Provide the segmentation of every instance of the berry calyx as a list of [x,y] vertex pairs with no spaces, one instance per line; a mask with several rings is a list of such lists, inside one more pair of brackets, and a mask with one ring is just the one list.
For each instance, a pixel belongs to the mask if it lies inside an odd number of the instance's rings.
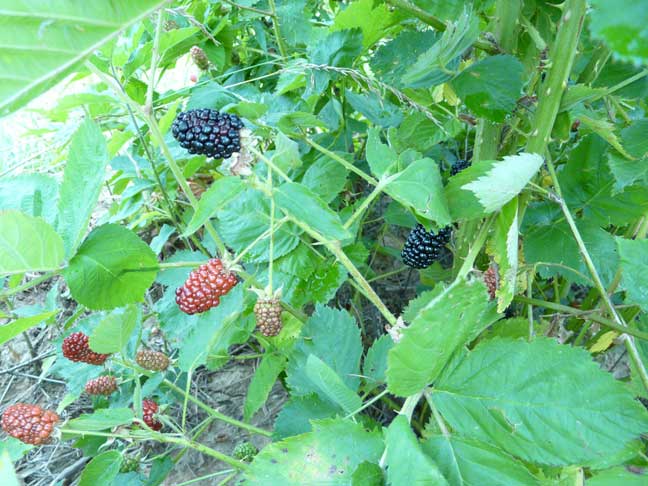
[[220,297],[226,294],[237,284],[238,280],[234,274],[224,269],[222,263],[219,259],[211,259],[207,263],[192,271],[182,287],[176,289],[176,302],[182,311],[190,315],[204,312],[220,304]]
[[264,336],[268,337],[277,336],[281,331],[283,326],[281,318],[282,308],[280,301],[276,298],[270,299],[260,299],[255,303],[254,312],[256,320],[256,327]]
[[139,350],[136,355],[136,363],[143,368],[152,371],[163,371],[167,369],[170,363],[169,358],[164,354],[160,352],[148,350]]
[[420,269],[426,268],[439,258],[441,248],[447,244],[450,239],[452,229],[449,225],[441,229],[436,233],[432,232],[428,232],[422,224],[418,224],[410,233],[402,250],[401,255],[403,263],[413,268]]
[[111,394],[116,391],[118,387],[116,378],[112,376],[102,376],[97,378],[89,380],[85,386],[85,391],[90,395],[103,395],[107,396]]
[[74,362],[82,362],[95,365],[102,365],[110,355],[108,354],[102,354],[92,351],[89,346],[89,337],[82,332],[75,332],[66,337],[63,342],[62,347],[63,356]]
[[54,412],[44,409],[37,405],[22,403],[18,403],[8,407],[3,413],[1,424],[4,431],[11,436],[27,444],[36,445],[47,443],[54,429],[54,425],[59,421],[59,416]]
[[232,453],[233,457],[241,461],[247,462],[251,462],[258,453],[258,449],[252,444],[248,442],[243,442],[238,444],[237,444]]
[[162,424],[153,417],[158,412],[159,408],[158,404],[152,400],[148,399],[144,399],[142,402],[143,420],[146,425],[153,430],[158,431],[162,429]]
[[172,125],[172,134],[182,147],[188,150],[190,154],[203,154],[209,157],[226,159],[236,152],[240,152],[240,131],[243,126],[241,119],[236,115],[224,113],[220,113],[216,110],[210,109],[195,109],[179,113]]

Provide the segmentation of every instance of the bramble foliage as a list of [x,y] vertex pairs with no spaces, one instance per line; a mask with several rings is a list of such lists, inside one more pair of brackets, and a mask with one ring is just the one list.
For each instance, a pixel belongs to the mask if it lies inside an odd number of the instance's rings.
[[[428,485],[645,484],[647,472],[648,345],[648,6],[633,0],[551,0],[355,0],[341,3],[310,0],[84,2],[0,2],[3,13],[0,114],[9,117],[55,86],[66,94],[38,112],[66,142],[55,150],[63,170],[30,172],[0,165],[0,344],[29,335],[30,329],[59,323],[53,342],[56,356],[42,371],[66,382],[66,394],[55,415],[32,403],[7,408],[2,424],[8,434],[30,444],[67,439],[91,458],[79,478],[79,485],[158,485],[171,473],[178,448],[192,448],[224,463],[235,472],[224,478],[248,485]],[[189,383],[198,367],[217,373],[230,359],[255,358],[257,365],[237,418],[213,409]],[[210,416],[269,442],[259,451],[247,440],[228,455],[201,442],[202,422],[194,430],[186,420],[188,403]],[[270,431],[252,424],[277,385],[288,395]],[[56,281],[44,305],[25,305],[20,295],[46,280]],[[14,476],[11,462],[28,450],[7,439],[0,443],[1,470]],[[146,440],[168,445],[155,459],[141,457],[131,446]],[[93,411],[74,418],[66,409],[85,392],[92,395]],[[26,427],[45,413],[62,420],[34,436]]]

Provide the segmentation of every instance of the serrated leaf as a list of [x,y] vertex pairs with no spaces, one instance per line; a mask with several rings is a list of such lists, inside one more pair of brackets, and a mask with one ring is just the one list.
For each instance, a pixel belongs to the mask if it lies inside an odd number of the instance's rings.
[[75,300],[93,310],[110,309],[142,301],[146,291],[154,281],[158,268],[157,258],[148,245],[129,229],[113,224],[107,224],[94,229],[82,244],[64,272],[65,279]]
[[334,200],[343,189],[346,183],[348,175],[347,169],[339,163],[326,156],[317,159],[306,171],[302,180],[302,184],[310,189],[324,201],[328,203]]
[[60,237],[48,223],[42,218],[35,218],[15,210],[0,211],[0,227],[2,231],[0,235],[0,275],[20,274],[27,272],[40,272],[56,270],[63,262],[64,256],[63,243]]
[[238,196],[246,186],[240,178],[232,176],[217,179],[201,196],[195,211],[183,234],[186,238],[195,232],[222,208],[223,208]]
[[349,415],[362,407],[362,401],[359,396],[345,385],[342,380],[329,366],[316,356],[312,354],[306,359],[305,373],[312,383],[319,391],[320,396],[339,406]]
[[433,459],[451,486],[462,486],[466,484],[487,484],[491,486],[507,486],[512,485],[521,486],[525,485],[536,486],[540,484],[539,480],[530,473],[523,464],[499,449],[487,443],[451,435],[451,436],[432,436],[422,444],[423,451]]
[[617,237],[616,242],[618,248],[622,273],[621,286],[626,292],[626,300],[631,303],[639,305],[644,311],[648,311],[648,240],[629,240]]
[[615,179],[614,190],[615,193],[621,192],[625,188],[633,183],[637,182],[645,187],[648,186],[648,139],[645,135],[648,131],[648,120],[642,119],[636,121],[631,125],[625,128],[621,132],[621,142],[633,159],[629,159],[616,151],[610,150],[608,153],[608,164]]
[[448,484],[435,463],[429,456],[424,453],[405,416],[399,414],[392,422],[385,432],[387,476],[391,485],[406,485],[424,484],[444,486]]
[[65,2],[43,2],[37,5],[4,0],[0,5],[5,21],[1,30],[0,44],[5,45],[0,71],[6,74],[0,86],[0,115],[5,115],[19,108],[60,81],[71,72],[86,58],[133,23],[147,16],[166,2],[161,0],[146,0],[135,2],[120,0],[110,3],[88,3],[81,12],[77,4]]
[[499,267],[499,286],[497,290],[498,306],[498,312],[503,312],[511,303],[516,292],[516,288],[518,265],[518,248],[519,244],[518,217],[518,199],[516,198],[505,205],[501,210],[497,217],[491,242],[490,251]]
[[445,190],[451,214],[456,219],[469,219],[477,216],[491,213],[498,210],[505,204],[520,193],[542,165],[544,159],[537,154],[522,153],[514,156],[506,156],[500,161],[480,161],[451,178]]
[[111,450],[98,455],[91,460],[84,469],[79,478],[79,486],[112,486],[114,479],[118,476],[123,459],[122,454],[116,450]]
[[302,165],[301,157],[299,151],[299,147],[298,143],[292,140],[282,133],[280,131],[275,138],[275,144],[276,148],[272,157],[273,163],[285,172],[287,172]]
[[363,46],[366,48],[372,45],[382,37],[386,29],[394,23],[398,21],[398,17],[396,13],[390,11],[386,4],[379,4],[375,6],[373,0],[360,0],[351,3],[343,10],[339,11],[335,18],[332,28],[332,31],[355,28],[361,28],[363,36]]
[[123,425],[127,425],[131,423],[134,417],[133,411],[128,408],[113,408],[109,409],[100,409],[91,414],[84,414],[77,418],[70,420],[65,424],[68,429],[76,430],[99,431]]
[[632,159],[633,157],[624,149],[615,132],[615,126],[614,124],[603,119],[595,118],[588,116],[581,112],[582,113],[578,113],[578,118],[582,125],[588,128],[608,142],[613,147],[626,158]]
[[284,486],[288,484],[326,484],[332,486],[347,486],[351,484],[352,475],[360,463],[367,461],[377,463],[383,450],[383,443],[379,432],[367,432],[359,425],[348,421],[328,419],[314,422],[314,431],[293,437],[269,445],[258,454],[245,474],[245,484],[251,486]]
[[387,127],[399,126],[403,118],[402,110],[397,105],[373,92],[369,92],[365,94],[356,93],[350,90],[346,90],[345,95],[346,100],[351,106],[355,110],[363,115],[373,124],[378,126]]
[[1,345],[25,331],[49,319],[58,313],[58,311],[51,311],[27,317],[19,318],[0,326],[0,345]]
[[610,2],[603,0],[591,0],[593,9],[590,15],[589,27],[594,37],[604,40],[617,56],[621,59],[635,63],[648,63],[648,44],[645,40],[648,36],[648,10],[643,2],[638,2],[631,0],[617,0]]
[[308,432],[312,430],[311,420],[319,419],[330,418],[343,413],[341,409],[328,401],[321,399],[315,394],[304,396],[292,396],[285,404],[276,419],[274,427],[274,436],[275,440]]
[[445,288],[439,285],[439,289],[424,295],[415,301],[416,311],[408,310],[404,318],[408,319],[415,315],[409,326],[404,329],[402,339],[389,351],[388,358],[387,381],[390,392],[400,396],[407,396],[417,393],[432,382],[436,380],[456,350],[473,340],[478,334],[499,318],[493,306],[488,300],[486,288],[481,281],[475,280],[471,282],[457,281]]
[[292,218],[306,225],[325,237],[337,240],[344,240],[350,238],[351,236],[348,230],[344,228],[338,215],[329,208],[327,204],[323,201],[313,192],[305,186],[300,184],[289,182],[281,185],[275,191],[275,197],[278,207],[286,214]]
[[384,486],[384,477],[382,468],[377,464],[365,461],[359,465],[353,473],[352,478],[351,486]]
[[375,340],[369,349],[363,363],[363,374],[367,382],[367,388],[370,390],[384,383],[386,379],[387,361],[389,351],[394,346],[394,342],[390,335],[386,334]]
[[60,190],[58,206],[57,230],[63,239],[67,258],[73,255],[86,234],[89,221],[99,196],[104,180],[106,167],[109,160],[106,141],[99,127],[91,120],[86,120],[79,128],[72,138],[71,144]]
[[458,96],[463,100],[467,107],[478,116],[497,122],[503,122],[507,114],[512,112],[521,93],[523,85],[523,67],[519,60],[510,55],[498,55],[488,57],[471,65],[452,80],[451,84]]
[[89,345],[92,350],[99,353],[109,354],[119,352],[123,350],[128,342],[136,326],[139,316],[139,311],[137,307],[132,304],[127,307],[116,309],[111,312],[103,319],[99,323],[89,338]]
[[410,206],[421,216],[427,219],[432,220],[442,227],[448,225],[451,221],[447,202],[444,196],[442,179],[437,164],[431,159],[426,158],[416,161],[407,166],[403,171],[389,178],[389,182],[385,188],[386,193],[405,206]]
[[366,158],[372,173],[376,177],[380,179],[397,161],[398,157],[396,153],[392,148],[385,144],[380,139],[380,130],[376,128],[370,128],[368,131],[368,135],[366,149]]
[[[625,386],[600,369],[586,350],[558,344],[552,339],[538,338],[532,342],[504,339],[489,340],[480,344],[437,382],[432,396],[435,405],[456,434],[487,442],[527,461],[546,465],[591,464],[622,451],[631,440],[648,430],[648,413],[635,399]],[[578,393],[574,393],[574,383],[578,383]]]
[[286,362],[286,358],[281,355],[266,353],[257,368],[248,388],[244,409],[244,420],[249,421],[265,402],[279,375],[285,367]]

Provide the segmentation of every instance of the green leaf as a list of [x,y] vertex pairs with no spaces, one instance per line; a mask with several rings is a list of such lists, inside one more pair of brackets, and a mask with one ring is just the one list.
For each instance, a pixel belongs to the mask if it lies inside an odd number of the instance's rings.
[[518,269],[518,248],[519,244],[518,217],[518,199],[516,198],[505,205],[497,216],[494,231],[491,242],[490,253],[494,255],[494,259],[499,268],[499,288],[497,289],[498,307],[498,312],[503,312],[509,305],[512,301],[515,294]]
[[249,421],[252,417],[261,407],[266,402],[267,398],[279,375],[284,370],[286,363],[286,358],[281,355],[266,353],[260,363],[249,385],[244,408],[244,417],[245,421]]
[[54,311],[42,313],[32,316],[15,319],[14,321],[8,323],[0,326],[0,345],[12,339],[23,332],[49,319],[58,313],[58,310]]
[[[504,339],[494,339],[481,343],[464,359],[437,382],[432,397],[438,409],[456,434],[489,443],[527,461],[546,465],[591,464],[623,450],[630,441],[648,430],[648,413],[635,399],[625,386],[600,369],[584,349],[561,345],[551,339],[537,338],[532,342]],[[578,384],[578,393],[574,393],[574,384]]]
[[158,265],[156,257],[148,245],[129,229],[113,224],[107,224],[94,229],[88,236],[70,262],[69,266],[64,272],[65,279],[70,289],[73,298],[90,309],[97,310],[110,309],[142,301],[145,293],[155,279]]
[[365,461],[360,464],[353,473],[352,478],[351,486],[384,486],[384,477],[382,469],[379,465]]
[[66,2],[22,3],[3,0],[0,6],[5,20],[0,36],[0,44],[4,45],[0,71],[6,73],[0,87],[0,117],[19,108],[57,83],[79,66],[84,59],[91,55],[106,42],[114,38],[122,31],[138,20],[143,19],[165,3],[161,0],[146,0],[135,2],[120,0],[110,3],[99,2],[85,5],[81,11],[77,4]]
[[79,128],[72,138],[71,145],[65,167],[58,205],[57,230],[63,239],[67,258],[72,256],[86,233],[89,221],[99,196],[104,180],[106,167],[109,160],[105,138],[97,125],[92,120],[87,120]]
[[2,231],[0,235],[0,275],[20,274],[27,272],[41,272],[57,270],[63,262],[64,256],[63,243],[60,237],[49,224],[42,219],[29,216],[21,212],[13,210],[0,211],[0,227]]
[[362,348],[360,336],[360,331],[354,319],[348,312],[327,307],[321,305],[317,305],[314,312],[305,324],[302,330],[302,339],[296,344],[290,357],[287,368],[287,383],[291,390],[291,395],[305,395],[320,391],[311,381],[306,372],[308,355],[316,356],[329,366],[342,380],[346,386],[355,391],[358,387],[359,381],[355,375],[359,373]]
[[311,5],[305,0],[293,0],[289,2],[277,2],[276,8],[276,12],[279,24],[282,26],[281,31],[284,38],[288,45],[292,46],[299,45],[308,45],[312,35],[313,27],[310,21],[313,14]]
[[578,119],[585,128],[589,129],[601,137],[606,141],[626,158],[632,158],[632,156],[628,153],[626,151],[619,140],[615,132],[615,125],[607,120],[595,117],[591,117],[586,115],[587,112],[578,112]]
[[624,188],[638,181],[644,187],[648,186],[648,139],[645,135],[648,131],[648,120],[642,119],[636,121],[631,125],[625,128],[621,132],[621,141],[623,146],[632,157],[639,160],[632,160],[613,150],[608,151],[608,164],[615,179],[614,190],[615,193],[621,192]]
[[359,94],[349,90],[345,92],[346,100],[351,106],[355,110],[363,115],[373,124],[378,126],[387,127],[397,126],[401,123],[403,116],[401,108],[388,100],[379,96],[375,93],[371,92],[364,94]]
[[635,63],[648,63],[648,44],[646,40],[648,36],[648,10],[643,2],[639,2],[632,0],[617,0],[613,2],[602,0],[591,0],[593,9],[590,15],[589,27],[593,37],[604,40],[613,51],[618,58]]
[[3,177],[0,181],[0,209],[13,209],[21,211],[33,217],[43,217],[49,224],[54,225],[57,212],[56,204],[58,197],[58,184],[55,178],[40,174],[21,174],[14,177]]
[[276,148],[272,158],[273,163],[285,172],[287,172],[302,165],[301,157],[300,156],[298,143],[292,140],[282,133],[280,131],[275,138],[275,144]]
[[521,192],[543,164],[543,158],[537,154],[522,153],[514,156],[506,156],[500,161],[480,161],[451,178],[445,190],[451,214],[456,219],[469,219],[496,211]]
[[73,430],[99,431],[123,425],[129,425],[132,421],[134,417],[133,411],[129,408],[113,408],[109,409],[100,409],[91,414],[84,414],[77,418],[71,420],[66,423],[66,428]]
[[443,83],[452,77],[452,70],[456,67],[458,58],[477,38],[479,34],[478,18],[470,13],[464,12],[456,22],[449,22],[448,27],[443,33],[440,39],[428,50],[419,56],[416,62],[407,69],[402,77],[402,82],[406,85],[412,87],[429,87]]
[[458,96],[463,100],[467,107],[477,115],[498,122],[503,122],[506,115],[512,112],[518,99],[521,95],[523,84],[523,66],[515,57],[508,55],[497,55],[488,57],[464,69],[451,83]]
[[234,200],[244,189],[245,185],[239,177],[227,176],[213,182],[207,191],[202,194],[195,211],[183,234],[186,237],[194,233],[221,209]]
[[387,381],[390,392],[400,396],[408,396],[418,392],[437,379],[455,351],[470,342],[482,331],[498,319],[493,304],[489,303],[486,288],[480,280],[468,281],[456,281],[444,289],[439,283],[438,289],[426,293],[411,303],[404,317],[412,323],[404,329],[402,338],[390,351],[388,355]]
[[646,472],[632,471],[628,468],[623,466],[619,466],[611,469],[594,474],[591,478],[587,479],[587,486],[644,486],[646,482]]
[[325,363],[316,356],[311,354],[307,359],[305,369],[305,373],[312,383],[319,391],[319,395],[338,405],[349,415],[362,407],[362,401],[359,396],[345,385],[340,377]]
[[[240,193],[237,197],[226,204],[217,213],[216,229],[227,245],[239,253],[251,244],[270,228],[270,201],[263,193],[248,188]],[[274,232],[274,257],[278,258],[292,251],[299,242],[299,234],[302,232],[291,223],[287,223]],[[252,262],[266,262],[269,257],[269,238],[265,238],[251,247],[245,260]]]
[[628,240],[617,236],[616,241],[618,248],[622,273],[621,286],[626,292],[626,300],[631,303],[639,305],[644,311],[648,311],[648,240]]
[[363,36],[363,46],[366,48],[371,46],[383,36],[386,29],[398,21],[397,15],[391,12],[386,4],[379,4],[374,8],[374,0],[359,0],[350,4],[336,15],[332,28],[333,31],[354,28],[361,28]]
[[367,381],[367,386],[369,390],[373,389],[386,381],[386,376],[388,352],[394,347],[394,342],[390,335],[386,334],[375,340],[367,352],[363,365],[363,374]]
[[343,411],[328,401],[323,400],[314,394],[304,396],[293,396],[288,400],[279,413],[275,422],[274,433],[274,439],[280,439],[312,431],[311,420],[318,419],[331,418]]
[[138,307],[132,305],[123,308],[115,309],[102,320],[94,330],[89,339],[89,345],[93,351],[106,354],[116,353],[124,350],[135,328],[139,318],[139,312]]
[[114,479],[118,476],[123,459],[122,454],[116,450],[111,450],[100,454],[92,459],[87,465],[80,476],[79,482],[79,486],[112,486]]
[[385,432],[387,475],[391,485],[447,485],[447,482],[432,459],[422,451],[421,447],[405,416],[399,414],[392,422]]
[[326,260],[317,260],[317,266],[309,277],[301,277],[295,288],[286,293],[285,296],[293,306],[300,307],[307,304],[320,303],[325,303],[329,301],[334,297],[336,292],[347,279],[348,275],[345,269],[340,263],[336,263]]
[[381,142],[380,137],[380,130],[376,128],[370,128],[368,131],[368,136],[366,148],[366,158],[372,173],[376,178],[380,179],[397,161],[398,157],[395,151],[387,145]]
[[538,486],[539,480],[530,473],[522,463],[490,444],[466,438],[458,437],[454,436],[433,436],[422,444],[422,448],[436,463],[451,486],[462,486],[466,484],[498,486],[521,485]]
[[275,486],[317,484],[325,484],[329,486],[350,486],[353,473],[360,464],[365,461],[377,463],[383,450],[383,443],[379,432],[367,432],[359,425],[349,421],[328,419],[314,422],[314,431],[270,444],[257,455],[245,474],[245,484],[251,486]]
[[310,189],[325,202],[329,203],[334,200],[343,189],[347,180],[348,172],[346,168],[336,161],[326,156],[322,156],[317,159],[307,170],[303,177],[302,184]]
[[450,215],[443,191],[443,184],[438,166],[432,159],[426,158],[415,161],[407,166],[403,171],[389,178],[389,182],[385,188],[385,192],[403,205],[413,207],[417,214],[427,219],[435,221],[441,227],[445,226],[451,222]]
[[297,221],[307,226],[326,238],[338,240],[344,240],[351,237],[350,233],[343,226],[338,215],[329,208],[327,204],[308,188],[300,184],[289,182],[281,185],[275,191],[275,198],[277,204],[285,214]]

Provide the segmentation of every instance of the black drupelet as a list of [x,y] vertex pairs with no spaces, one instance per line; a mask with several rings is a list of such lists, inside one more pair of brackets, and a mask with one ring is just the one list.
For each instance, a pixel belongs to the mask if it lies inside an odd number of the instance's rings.
[[219,158],[228,158],[234,153],[240,151],[240,131],[243,126],[241,119],[236,115],[224,113],[220,113],[216,110],[210,109],[194,109],[179,113],[172,125],[172,134],[182,147],[188,150],[190,154],[203,154],[208,157]]
[[439,258],[441,249],[449,242],[451,236],[452,228],[448,226],[441,229],[436,233],[426,231],[423,225],[418,224],[409,235],[401,253],[402,261],[409,266],[418,269],[426,268]]

